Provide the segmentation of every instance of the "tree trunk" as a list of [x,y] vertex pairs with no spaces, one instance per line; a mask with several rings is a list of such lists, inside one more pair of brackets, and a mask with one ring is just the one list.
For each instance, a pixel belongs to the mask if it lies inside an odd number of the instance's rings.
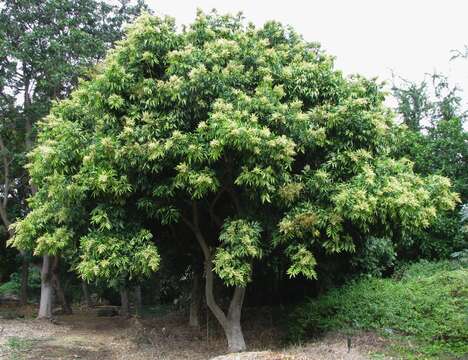
[[62,286],[61,285],[59,270],[59,258],[58,256],[54,256],[53,260],[52,271],[52,279],[55,290],[61,304],[63,313],[66,314],[72,314],[72,310],[67,300]]
[[241,352],[246,350],[246,345],[243,334],[240,322],[240,318],[235,320],[232,320],[228,322],[226,327],[225,332],[227,338],[228,346],[228,352]]
[[[214,283],[214,278],[212,256],[211,250],[207,242],[200,229],[199,222],[198,211],[196,202],[192,202],[192,210],[193,222],[183,217],[181,218],[193,232],[199,244],[204,256],[205,262],[205,274],[206,278],[205,285],[206,304],[222,327],[225,333],[227,339],[229,352],[239,352],[247,350],[240,322],[241,318],[241,313],[245,292],[245,287],[235,287],[227,315],[224,312],[217,303],[214,297],[213,287]],[[239,208],[238,203],[235,207]]]
[[72,314],[72,310],[67,300],[63,289],[61,285],[59,277],[57,275],[53,275],[53,281],[55,290],[58,298],[62,307],[63,313],[68,315]]
[[232,352],[246,351],[246,346],[241,326],[241,315],[242,307],[245,295],[246,287],[236,287],[233,294],[229,308],[227,318],[227,325],[225,330],[228,343],[228,350]]
[[[4,164],[4,178],[3,191],[5,192],[3,201],[0,204],[0,218],[7,231],[8,238],[12,238],[14,236],[14,232],[10,227],[11,223],[7,213],[7,209],[9,189],[9,163],[7,159],[5,154],[3,158]],[[28,278],[29,276],[29,261],[26,252],[20,251],[22,258],[21,278],[20,297],[20,305],[26,305],[27,303]],[[0,151],[6,152],[6,148],[3,142],[3,140],[0,135]]]
[[162,284],[161,283],[162,281],[160,276],[158,275],[156,275],[155,280],[154,291],[154,295],[153,299],[154,303],[160,305],[161,303],[161,288]]
[[142,296],[141,287],[140,285],[136,285],[134,289],[135,301],[135,308],[136,316],[141,316],[142,312],[142,305],[143,307],[142,300]]
[[[30,77],[26,75],[26,66],[24,61],[22,65],[23,71],[23,75],[25,76],[24,89],[24,97],[23,110],[26,115],[25,128],[25,149],[27,153],[32,150],[33,144],[32,123],[28,113],[28,109],[31,104],[31,98],[29,93],[30,89]],[[25,252],[21,251],[22,258],[21,290],[20,288],[20,302],[23,306],[27,304],[28,279],[29,277],[29,260],[27,257]],[[50,297],[49,303],[50,307],[50,318],[51,314],[53,297],[53,291],[45,290],[51,294],[46,294],[46,297]],[[50,259],[48,260],[43,259],[43,265],[46,261],[49,267],[47,274],[50,283]],[[37,190],[35,186],[31,185],[30,189],[31,195],[35,194]],[[42,299],[42,290],[43,286],[42,281],[42,275],[41,278],[41,301]],[[50,284],[44,284],[44,288],[47,289]]]
[[86,281],[82,280],[81,284],[83,293],[84,301],[87,307],[90,308],[92,307],[92,302],[89,293],[88,285]]
[[128,317],[130,312],[129,305],[128,289],[125,287],[124,287],[120,290],[121,300],[121,304],[120,315],[126,317]]
[[47,318],[51,318],[52,316],[53,289],[51,278],[51,260],[49,255],[43,255],[43,262],[41,272],[41,290],[40,305],[39,310],[38,319]]
[[22,258],[21,280],[20,295],[20,305],[25,306],[23,305],[27,305],[28,299],[28,290],[29,268],[29,261],[25,252],[21,252]]
[[200,327],[200,312],[202,293],[202,281],[200,271],[194,270],[193,274],[191,294],[190,308],[189,321],[189,325],[192,327]]
[[211,259],[206,262],[206,279],[205,294],[207,301],[207,305],[223,328],[228,344],[228,352],[241,352],[246,350],[246,344],[244,338],[240,321],[243,302],[245,294],[245,287],[235,287],[227,315],[227,317],[215,301],[213,291],[213,284],[214,276],[212,268],[212,263]]

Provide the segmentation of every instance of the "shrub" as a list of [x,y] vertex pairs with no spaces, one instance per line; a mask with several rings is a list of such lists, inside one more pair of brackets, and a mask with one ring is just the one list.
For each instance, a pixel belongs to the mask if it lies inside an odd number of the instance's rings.
[[[9,294],[19,295],[21,286],[21,276],[20,272],[16,272],[10,275],[10,280],[0,285],[0,295]],[[29,270],[28,284],[28,288],[35,294],[39,291],[41,285],[40,275],[40,271],[35,267],[31,266]]]
[[414,264],[399,272],[399,279],[362,278],[341,288],[334,289],[317,299],[310,299],[296,309],[293,313],[289,329],[290,337],[294,340],[301,340],[331,330],[347,330],[351,329],[368,330],[414,337],[420,345],[420,351],[430,356],[445,352],[460,355],[468,353],[468,332],[466,321],[466,306],[468,299],[468,269],[460,262],[451,262],[447,261],[435,263],[425,261]]
[[395,247],[391,239],[387,238],[371,237],[365,243],[363,247],[356,252],[351,261],[351,264],[362,274],[377,276],[382,276],[382,274],[393,266],[396,258]]

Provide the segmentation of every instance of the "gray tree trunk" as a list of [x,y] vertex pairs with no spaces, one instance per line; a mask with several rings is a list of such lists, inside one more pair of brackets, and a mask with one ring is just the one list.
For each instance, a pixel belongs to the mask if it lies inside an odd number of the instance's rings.
[[40,304],[38,316],[38,319],[46,318],[47,319],[52,317],[53,290],[53,287],[51,279],[51,260],[49,255],[43,255],[43,262],[41,272],[41,291]]
[[28,301],[28,291],[29,269],[29,262],[26,253],[22,252],[21,251],[22,257],[22,262],[21,277],[20,298],[20,305],[25,306],[23,305],[27,305]]
[[228,343],[228,348],[229,352],[238,352],[246,350],[246,346],[242,330],[241,323],[241,314],[245,293],[245,287],[236,287],[233,294],[229,308],[226,321],[225,331]]
[[[246,287],[235,287],[227,315],[219,306],[215,299],[213,290],[214,280],[212,254],[209,246],[201,231],[199,224],[198,211],[196,202],[192,202],[192,210],[193,220],[191,221],[183,217],[181,218],[193,232],[200,246],[204,256],[205,262],[205,274],[206,278],[205,285],[206,304],[222,327],[225,333],[227,339],[229,352],[239,352],[247,350],[240,322],[241,318],[241,313]],[[239,206],[236,201],[236,207],[239,208]]]
[[138,316],[138,317],[142,315],[142,306],[143,308],[142,299],[141,285],[136,285],[134,289],[135,301],[135,308],[136,316]]
[[207,301],[207,305],[223,328],[228,344],[228,352],[241,352],[247,349],[241,326],[241,314],[246,287],[235,287],[228,311],[226,316],[214,299],[213,288],[213,281],[214,276],[212,268],[212,261],[208,260],[206,263],[206,279],[205,294]]
[[130,313],[129,302],[128,291],[129,290],[125,287],[120,290],[121,302],[120,316],[128,317]]
[[202,294],[202,280],[200,272],[195,270],[193,274],[190,305],[189,324],[192,327],[200,327],[200,313]]
[[225,332],[227,338],[228,346],[228,352],[241,352],[246,350],[246,345],[243,334],[240,322],[240,318],[239,320],[230,320],[226,325]]
[[63,313],[66,314],[72,314],[72,310],[71,307],[66,298],[65,293],[61,284],[59,272],[59,258],[58,256],[54,256],[53,260],[52,271],[52,280],[56,293],[57,296],[61,304]]
[[83,293],[84,301],[87,307],[90,308],[92,307],[92,302],[89,293],[88,285],[86,281],[82,280],[81,284]]

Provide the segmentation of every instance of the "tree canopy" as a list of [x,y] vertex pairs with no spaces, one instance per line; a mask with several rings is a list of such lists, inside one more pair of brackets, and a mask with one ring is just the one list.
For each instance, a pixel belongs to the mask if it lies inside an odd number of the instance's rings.
[[[113,4],[98,0],[51,0],[37,1],[25,0],[0,1],[0,177],[0,235],[1,245],[0,252],[4,253],[4,239],[13,234],[10,225],[16,218],[24,216],[28,210],[26,199],[36,188],[29,186],[29,176],[23,169],[26,162],[25,156],[34,145],[37,121],[48,113],[53,100],[66,97],[77,83],[78,76],[85,76],[90,67],[98,62],[117,39],[121,38],[123,25],[131,21],[147,6],[141,1],[120,1]],[[27,254],[23,253],[21,302],[25,304],[27,300],[26,287],[29,262]]]
[[[185,227],[199,245],[205,259],[207,304],[225,330],[231,351],[245,348],[239,321],[245,288],[251,279],[253,263],[268,259],[274,249],[281,249],[289,260],[288,276],[316,277],[314,251],[338,252],[355,250],[355,243],[370,236],[399,238],[401,234],[429,226],[441,211],[452,209],[458,200],[448,179],[439,175],[420,176],[414,173],[412,161],[392,158],[392,146],[395,139],[393,114],[383,105],[384,96],[378,83],[358,76],[347,78],[334,68],[333,59],[316,44],[306,42],[296,32],[276,22],[268,22],[261,29],[245,23],[241,16],[224,16],[199,13],[192,26],[177,32],[173,19],[143,15],[130,29],[127,35],[96,69],[91,79],[82,82],[69,98],[55,104],[50,114],[41,122],[37,147],[30,153],[28,169],[33,183],[39,190],[30,200],[32,212],[14,225],[13,246],[40,254],[58,254],[72,249],[79,258],[77,270],[85,279],[145,276],[159,268],[158,242],[177,240],[160,238],[158,230],[167,226]],[[227,285],[235,288],[227,314],[222,310],[213,297],[212,284],[213,270]]]

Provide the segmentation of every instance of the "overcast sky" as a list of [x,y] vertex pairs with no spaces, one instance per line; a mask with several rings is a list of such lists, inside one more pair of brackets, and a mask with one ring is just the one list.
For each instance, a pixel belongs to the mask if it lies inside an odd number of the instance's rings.
[[150,6],[156,13],[175,17],[178,24],[188,24],[192,22],[198,8],[208,11],[215,8],[222,13],[235,13],[242,11],[247,20],[260,26],[267,20],[277,20],[293,26],[308,41],[319,41],[328,52],[336,57],[336,67],[347,73],[360,73],[369,77],[378,76],[381,80],[390,79],[392,70],[402,77],[412,80],[421,80],[425,73],[431,73],[435,70],[450,76],[451,80],[464,90],[464,98],[468,100],[468,60],[450,61],[451,50],[461,49],[468,44],[468,0],[302,0],[249,0],[147,0]]

